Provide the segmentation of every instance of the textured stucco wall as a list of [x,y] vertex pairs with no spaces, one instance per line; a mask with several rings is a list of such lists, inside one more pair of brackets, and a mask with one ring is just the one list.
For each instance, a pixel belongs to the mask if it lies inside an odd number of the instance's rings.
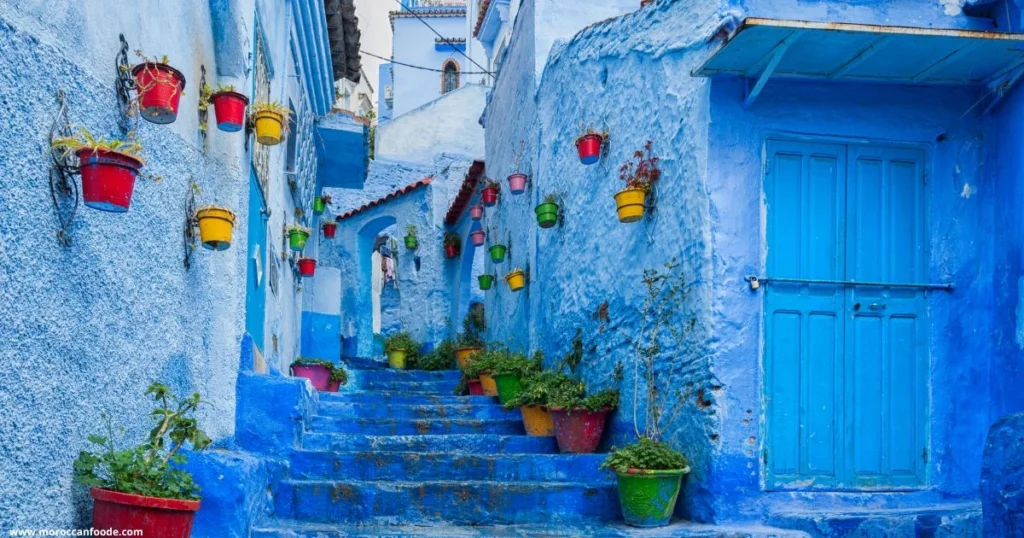
[[984,451],[984,462],[981,478],[981,494],[984,511],[984,536],[1017,536],[1024,535],[1024,414],[1008,415],[994,423],[988,435]]
[[377,129],[377,158],[414,162],[431,163],[437,154],[461,155],[472,158],[482,158],[484,154],[484,131],[478,120],[485,106],[487,88],[479,85],[466,85],[461,88],[392,120]]

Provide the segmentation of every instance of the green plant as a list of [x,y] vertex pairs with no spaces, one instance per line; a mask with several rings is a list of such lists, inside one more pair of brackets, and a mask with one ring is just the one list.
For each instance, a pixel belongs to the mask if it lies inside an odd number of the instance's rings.
[[491,372],[496,375],[515,375],[524,377],[541,370],[541,364],[534,359],[529,359],[525,354],[511,351],[504,345],[496,345],[491,353],[493,355]]
[[445,232],[443,239],[443,246],[453,246],[456,248],[461,248],[461,240],[460,236],[456,233],[452,232]]
[[470,347],[479,347],[483,346],[483,335],[486,328],[486,318],[484,309],[482,303],[474,303],[470,308],[462,323],[462,332],[458,335],[457,342],[457,347],[461,348]]
[[277,101],[257,101],[250,106],[250,111],[252,114],[256,114],[260,112],[268,112],[277,114],[287,119],[291,114],[291,109]]
[[613,448],[610,454],[601,465],[601,469],[610,469],[624,474],[630,469],[661,471],[672,470],[688,470],[689,466],[687,460],[684,455],[665,444],[642,436],[637,442],[621,448]]
[[406,228],[406,237],[418,238],[417,237],[417,227],[414,225],[408,225]]
[[139,142],[133,140],[129,141],[114,139],[110,140],[92,135],[86,128],[78,125],[76,134],[68,137],[59,137],[54,139],[51,144],[52,149],[60,150],[64,157],[83,149],[89,149],[95,152],[101,150],[120,153],[131,156],[142,161],[140,154],[143,148]]
[[555,393],[549,399],[548,406],[572,410],[578,410],[597,411],[614,409],[618,407],[619,393],[616,389],[605,389],[589,395],[584,396],[585,392],[585,387],[581,381],[579,387]]
[[543,203],[548,204],[553,204],[557,205],[558,203],[558,197],[556,194],[552,193],[546,195],[543,200]]
[[568,391],[583,390],[581,383],[560,372],[549,370],[532,373],[522,380],[523,391],[504,405],[508,410],[524,406],[532,406],[536,405],[547,406],[553,395]]
[[307,236],[311,235],[311,229],[307,227],[297,224],[292,224],[285,227],[285,234],[289,234],[294,231],[302,232],[306,234]]
[[482,189],[493,189],[499,193],[500,193],[501,189],[501,183],[490,178],[485,178]]
[[343,367],[339,366],[332,366],[331,372],[329,380],[333,382],[337,382],[342,385],[347,384],[348,377],[347,376],[347,371]]
[[318,365],[327,368],[330,373],[330,380],[338,382],[343,385],[347,383],[347,372],[342,366],[333,364],[333,362],[317,358],[298,357],[295,361],[291,363],[291,367],[300,366],[314,366]]
[[449,339],[445,339],[435,349],[424,355],[409,363],[409,368],[418,370],[433,371],[452,369],[455,363],[455,342]]
[[414,340],[409,333],[403,331],[392,334],[385,341],[385,352],[401,352],[414,353],[420,349],[421,344]]
[[199,427],[194,414],[201,401],[198,393],[182,399],[175,397],[167,386],[153,382],[145,392],[158,405],[150,414],[156,423],[149,433],[147,441],[133,448],[119,450],[115,447],[113,427],[107,413],[100,414],[107,427],[107,436],[89,435],[87,441],[100,447],[98,452],[81,451],[74,463],[74,480],[82,485],[130,494],[161,498],[195,500],[200,499],[200,488],[194,481],[192,475],[179,467],[187,460],[179,451],[187,441],[194,450],[203,450],[211,444],[211,440]]

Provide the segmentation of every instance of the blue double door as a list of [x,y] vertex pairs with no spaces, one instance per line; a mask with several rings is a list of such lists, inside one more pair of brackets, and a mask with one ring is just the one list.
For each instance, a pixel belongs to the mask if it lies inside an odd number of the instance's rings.
[[925,154],[916,148],[780,140],[767,143],[764,185],[767,205],[767,280],[765,287],[764,391],[766,440],[762,456],[769,489],[880,490],[910,489],[923,485],[928,454],[928,365],[926,289],[885,284],[915,284],[927,281],[925,210]]

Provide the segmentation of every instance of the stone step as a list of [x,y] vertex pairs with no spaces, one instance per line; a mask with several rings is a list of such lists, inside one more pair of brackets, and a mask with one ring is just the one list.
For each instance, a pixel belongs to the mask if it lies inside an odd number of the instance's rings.
[[415,382],[436,381],[448,381],[456,383],[461,379],[461,372],[457,370],[427,371],[415,370],[376,369],[360,369],[356,368],[349,371],[355,376],[364,381],[411,381]]
[[536,437],[520,435],[430,435],[396,436],[346,435],[305,432],[302,438],[302,446],[305,450],[318,451],[359,452],[367,451],[388,452],[438,452],[458,454],[515,454],[530,453],[553,454],[558,452],[557,444],[554,437]]
[[316,479],[370,481],[393,480],[427,481],[436,480],[456,480],[532,482],[573,482],[593,484],[613,484],[615,479],[612,473],[598,469],[607,454],[569,455],[531,454],[460,454],[368,451],[360,452],[296,451],[291,457],[291,476],[297,479],[308,480]]
[[393,419],[350,419],[316,416],[309,425],[310,431],[319,433],[382,435],[432,435],[455,434],[496,434],[525,435],[525,430],[521,419],[411,419],[407,418]]
[[411,524],[434,521],[444,521],[462,525],[544,523],[579,521],[609,521],[621,518],[616,487],[610,484],[601,485],[566,482],[477,482],[443,481],[400,482],[326,481],[286,480],[281,483],[275,499],[276,516],[309,522],[327,523],[386,522],[390,524]]
[[342,357],[341,362],[350,369],[376,369],[381,370],[390,368],[386,358],[349,357]]
[[361,391],[366,393],[385,392],[391,392],[425,394],[447,396],[455,396],[454,391],[459,381],[444,380],[426,381],[392,380],[362,380],[356,379],[355,382]]
[[489,404],[498,406],[498,398],[489,396],[457,396],[450,393],[446,395],[436,395],[417,393],[386,391],[367,392],[363,391],[354,391],[342,393],[320,393],[320,400],[324,403],[361,403],[375,405],[441,405],[464,404],[482,405]]
[[664,527],[649,529],[640,529],[626,526],[621,522],[560,524],[462,526],[443,522],[406,525],[345,525],[301,522],[288,520],[273,520],[253,529],[250,538],[410,538],[571,538],[589,537],[614,538],[810,538],[807,533],[760,527],[723,527],[680,521]]
[[378,405],[355,403],[331,403],[322,404],[319,408],[318,415],[327,417],[355,419],[360,418],[413,418],[417,419],[434,418],[483,419],[496,419],[517,420],[521,419],[521,413],[517,410],[506,410],[500,406],[491,404],[413,405]]
[[982,536],[982,510],[980,502],[962,502],[949,501],[912,507],[886,508],[877,505],[853,509],[846,507],[824,507],[814,509],[774,511],[767,516],[768,524],[784,528],[805,531],[811,534],[838,538],[870,536],[902,537],[941,536],[970,538]]

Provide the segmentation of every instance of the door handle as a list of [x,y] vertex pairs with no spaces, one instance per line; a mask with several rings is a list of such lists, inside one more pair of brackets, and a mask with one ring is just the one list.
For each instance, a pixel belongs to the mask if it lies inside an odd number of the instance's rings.
[[869,305],[869,309],[872,310],[876,311],[885,310],[887,305],[883,304],[877,303],[873,303]]

